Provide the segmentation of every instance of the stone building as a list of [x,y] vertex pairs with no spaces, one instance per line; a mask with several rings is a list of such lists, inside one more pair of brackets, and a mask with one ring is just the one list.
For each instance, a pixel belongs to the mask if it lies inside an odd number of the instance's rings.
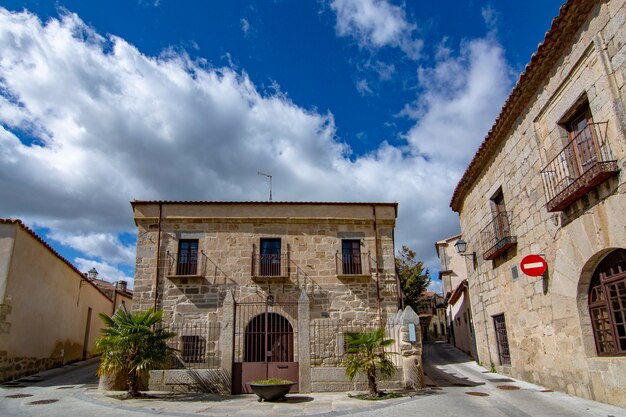
[[[184,368],[211,370],[208,374],[233,384],[220,389],[227,392],[248,392],[247,382],[268,377],[279,377],[299,382],[294,389],[301,392],[352,389],[345,376],[345,332],[387,325],[388,335],[398,339],[402,328],[399,312],[399,294],[394,264],[394,229],[397,210],[397,203],[218,202],[133,201],[132,206],[138,231],[136,273],[134,287],[133,309],[142,310],[153,307],[165,310],[165,324],[179,335],[173,341],[181,352],[175,365],[183,369],[151,373],[150,386],[169,389],[177,385],[190,383]],[[401,357],[396,377],[389,384],[396,386],[406,383]]]
[[13,379],[90,357],[93,353],[95,341],[103,325],[98,313],[111,314],[114,303],[96,285],[56,252],[41,238],[19,220],[9,219],[0,219],[0,382]]
[[464,257],[457,250],[456,244],[461,239],[461,235],[457,235],[436,242],[435,247],[440,263],[439,278],[442,282],[443,293],[445,298],[446,320],[448,331],[448,339],[451,344],[476,359],[473,323],[467,277],[467,271]]
[[417,313],[420,319],[420,323],[422,332],[422,341],[446,341],[448,338],[448,333],[446,321],[446,317],[445,300],[443,296],[431,291],[425,291],[419,300],[417,306]]
[[[477,255],[477,264],[466,259],[479,360],[485,364],[494,363],[498,371],[568,393],[626,407],[626,186],[624,169],[626,162],[625,108],[626,96],[626,2],[622,0],[569,0],[561,9],[503,107],[499,116],[458,184],[451,201],[451,208],[459,213],[462,233],[468,244],[468,253]],[[520,260],[528,254],[540,254],[548,264],[547,272],[538,278],[520,272]]]

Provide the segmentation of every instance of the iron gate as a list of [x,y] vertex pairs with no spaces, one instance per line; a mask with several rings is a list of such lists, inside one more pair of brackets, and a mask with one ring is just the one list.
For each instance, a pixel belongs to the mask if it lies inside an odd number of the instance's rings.
[[299,392],[298,377],[299,373],[297,341],[297,303],[274,303],[271,295],[266,302],[248,303],[237,303],[235,307],[234,349],[233,370],[233,393],[252,393],[247,383],[260,379],[279,378],[296,382],[290,392]]

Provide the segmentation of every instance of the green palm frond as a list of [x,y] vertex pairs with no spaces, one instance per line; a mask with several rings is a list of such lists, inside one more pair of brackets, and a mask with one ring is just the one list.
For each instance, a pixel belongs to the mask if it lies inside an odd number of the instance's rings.
[[396,371],[395,364],[388,358],[394,352],[386,352],[385,348],[392,345],[395,341],[392,339],[385,339],[384,334],[384,327],[379,329],[367,332],[352,332],[346,333],[347,351],[349,355],[347,361],[346,374],[349,378],[352,381],[357,374],[362,373],[367,376],[370,388],[370,392],[377,393],[376,380],[377,372],[381,377],[386,378],[393,376]]
[[155,312],[151,309],[144,312],[131,313],[123,306],[111,317],[101,314],[99,315],[106,326],[101,330],[102,336],[96,341],[96,351],[101,354],[101,360],[97,375],[119,372],[138,375],[144,371],[166,367],[169,353],[174,350],[167,346],[167,340],[177,335],[158,327],[162,320],[163,312],[159,310]]

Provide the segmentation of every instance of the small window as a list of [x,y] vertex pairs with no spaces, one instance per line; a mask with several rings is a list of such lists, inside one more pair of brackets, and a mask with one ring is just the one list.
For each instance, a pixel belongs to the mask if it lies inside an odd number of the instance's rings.
[[203,362],[205,353],[206,344],[205,340],[201,336],[193,335],[185,335],[181,336],[182,346],[182,361],[190,363],[196,363]]
[[433,331],[435,339],[437,336],[438,338],[438,330],[436,322],[434,325],[433,323]]
[[281,276],[281,238],[264,238],[260,240],[260,275],[266,277],[277,276]]
[[362,274],[362,259],[360,246],[361,242],[360,240],[343,239],[342,242],[342,273],[345,275],[358,275]]
[[183,239],[179,241],[179,246],[177,268],[177,275],[197,275],[198,248],[198,239],[188,240]]
[[501,365],[509,365],[511,364],[509,347],[504,314],[493,316],[495,330],[496,336],[496,340],[500,362]]
[[443,323],[440,323],[440,331],[442,335],[445,335],[445,327]]

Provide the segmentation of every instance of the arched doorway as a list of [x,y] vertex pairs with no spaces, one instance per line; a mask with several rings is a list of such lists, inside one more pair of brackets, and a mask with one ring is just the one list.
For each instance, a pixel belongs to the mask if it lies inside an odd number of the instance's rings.
[[290,323],[284,316],[271,312],[256,315],[249,323],[245,329],[244,362],[293,362],[294,356],[294,350],[293,329]]
[[626,249],[617,249],[608,254],[597,266],[592,276],[588,292],[588,307],[596,350],[598,356],[617,356],[626,355]]
[[253,381],[272,378],[284,379],[297,382],[292,388],[292,392],[298,392],[299,368],[297,346],[297,313],[297,303],[275,303],[269,298],[265,302],[249,303],[237,303],[235,307],[235,321],[233,375],[233,393],[251,393],[248,383]]

